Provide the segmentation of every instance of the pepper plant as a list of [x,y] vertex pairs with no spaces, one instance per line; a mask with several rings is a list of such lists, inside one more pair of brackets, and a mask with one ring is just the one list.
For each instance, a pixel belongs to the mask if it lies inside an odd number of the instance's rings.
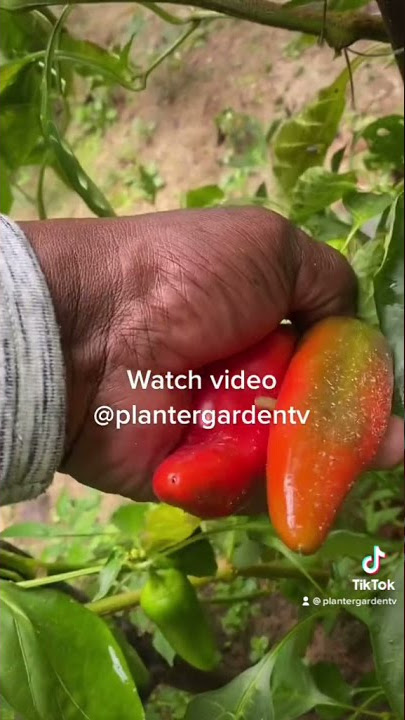
[[[140,720],[146,718],[197,720],[293,720],[297,718],[399,720],[404,717],[402,686],[403,651],[401,625],[403,605],[402,547],[400,529],[402,467],[392,472],[366,472],[352,491],[332,532],[318,551],[305,558],[283,545],[265,515],[203,521],[179,509],[148,503],[124,504],[103,524],[97,517],[97,496],[90,495],[75,515],[73,502],[62,496],[53,524],[29,523],[11,525],[2,532],[0,555],[0,710],[2,720]],[[202,28],[226,21],[227,17],[288,29],[319,39],[347,61],[340,73],[297,113],[262,130],[254,118],[242,118],[229,109],[216,120],[233,160],[233,129],[248,121],[253,147],[235,160],[233,173],[222,184],[191,188],[181,202],[189,207],[207,207],[241,200],[282,212],[319,241],[329,243],[349,259],[359,279],[359,317],[384,332],[395,356],[395,411],[403,415],[403,229],[404,118],[396,113],[360,123],[347,142],[333,152],[362,56],[351,46],[360,39],[375,42],[368,56],[386,54],[403,74],[404,8],[402,0],[378,0],[381,15],[366,12],[367,0],[292,0],[281,5],[265,0],[202,0],[174,10],[165,3],[136,2],[178,30],[178,36],[145,68],[131,62],[131,42],[112,51],[72,34],[65,23],[76,3],[52,9],[61,3],[38,0],[1,0],[0,142],[0,209],[11,213],[24,171],[35,168],[37,216],[46,217],[45,189],[54,174],[98,216],[115,215],[114,204],[82,167],[67,137],[78,76],[97,89],[120,87],[129,92],[142,92],[151,73]],[[256,662],[234,677],[223,677],[227,647],[212,640],[213,608],[229,608],[226,621],[238,625],[242,617],[274,594],[283,596],[295,615],[289,631],[274,644],[256,643]],[[366,627],[373,656],[373,670],[349,683],[336,664],[312,661],[308,652],[315,632],[329,632],[343,620]],[[359,595],[351,580],[362,575],[362,560],[378,545],[388,554],[377,580],[395,585],[391,603],[374,607],[360,602],[379,594],[370,584]],[[245,180],[252,167],[271,163],[277,194],[263,182],[247,195]],[[174,691],[163,709],[153,702],[154,690],[161,680],[188,691],[180,706]],[[160,183],[146,173],[143,178],[152,199]],[[18,548],[29,539],[31,555]],[[167,598],[175,586],[173,604],[167,608]],[[165,594],[161,584],[171,577]],[[187,4],[176,0],[170,6]]]

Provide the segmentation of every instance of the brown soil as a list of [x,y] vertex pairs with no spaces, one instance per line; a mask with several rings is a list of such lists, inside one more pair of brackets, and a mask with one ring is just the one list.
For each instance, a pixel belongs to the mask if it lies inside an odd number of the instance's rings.
[[[229,19],[212,23],[151,75],[146,90],[139,94],[120,90],[114,92],[111,100],[118,113],[117,120],[99,143],[91,135],[79,154],[86,169],[104,189],[120,214],[139,213],[152,210],[150,205],[132,194],[122,183],[123,175],[130,176],[137,162],[156,164],[166,187],[157,195],[156,210],[163,210],[178,207],[183,193],[190,188],[218,182],[223,175],[223,148],[218,145],[215,118],[225,107],[253,115],[268,128],[274,119],[296,112],[345,68],[344,57],[334,58],[331,48],[314,46],[297,58],[290,58],[288,49],[297,34]],[[71,29],[75,35],[109,46],[127,41],[136,23],[147,22],[133,44],[133,61],[145,68],[150,58],[170,44],[182,30],[166,24],[143,9],[119,3],[103,5],[102,10],[96,6],[78,6],[71,18]],[[380,58],[366,61],[354,76],[356,109],[364,116],[400,111],[403,97],[401,80],[393,62]],[[85,216],[90,213],[78,198],[50,178],[46,200],[50,216]],[[22,201],[15,208],[15,214],[22,218],[32,217],[33,209]],[[364,50],[371,47],[369,43],[358,43],[358,49]],[[347,121],[352,122],[352,112],[348,110]]]

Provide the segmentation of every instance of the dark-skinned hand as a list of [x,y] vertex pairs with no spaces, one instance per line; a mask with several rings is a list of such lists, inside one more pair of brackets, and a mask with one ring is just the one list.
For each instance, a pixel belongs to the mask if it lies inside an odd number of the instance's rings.
[[[85,484],[140,500],[151,498],[151,475],[158,464],[179,442],[185,426],[175,425],[150,426],[128,425],[119,429],[97,426],[93,417],[95,409],[101,405],[130,410],[133,404],[145,409],[191,408],[191,391],[169,390],[131,390],[126,369],[166,373],[196,369],[249,347],[273,330],[283,318],[290,318],[302,329],[327,315],[356,313],[356,282],[353,272],[344,257],[326,245],[312,240],[279,215],[256,207],[171,212],[116,219],[54,220],[19,223],[35,248],[50,288],[60,326],[66,367],[68,404],[65,455],[61,469]],[[376,461],[378,468],[397,465],[402,455],[402,422],[393,417]]]

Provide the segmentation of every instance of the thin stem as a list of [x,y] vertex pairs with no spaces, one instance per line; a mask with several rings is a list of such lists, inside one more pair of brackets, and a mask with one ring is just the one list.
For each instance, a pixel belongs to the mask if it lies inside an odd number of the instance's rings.
[[176,51],[200,25],[201,21],[200,20],[196,20],[191,23],[190,27],[165,50],[157,58],[142,75],[139,90],[145,90],[149,76],[165,59]]
[[352,693],[352,694],[357,696],[358,695],[375,691],[377,691],[377,690],[381,692],[382,690],[380,686],[371,686],[369,687],[357,687],[353,688]]
[[325,32],[327,20],[328,6],[328,0],[323,0],[323,6],[322,23],[321,34],[320,32],[319,43],[321,45],[323,45],[325,37]]
[[49,8],[45,6],[41,6],[38,10],[38,11],[49,23],[52,27],[54,25],[57,19],[53,13]]
[[270,596],[271,590],[269,589],[267,590],[262,590],[251,593],[243,594],[240,595],[222,596],[207,597],[202,599],[202,602],[209,604],[230,604],[246,602],[250,602]]
[[63,582],[67,581],[88,575],[97,574],[103,569],[104,565],[95,566],[69,572],[66,572],[45,577],[28,580],[16,583],[18,586],[26,589],[39,587],[59,582]]
[[[204,537],[207,537],[228,532],[244,530],[269,530],[269,525],[268,521],[258,521],[252,522],[251,519],[240,523],[230,524],[222,523],[221,527],[215,527],[204,531]],[[160,551],[157,555],[160,557],[165,557],[192,544],[201,540],[201,535],[193,535],[180,542],[175,545]]]
[[0,568],[0,576],[1,578],[15,582],[22,580],[22,577],[17,572],[3,568]]
[[[372,695],[360,706],[356,710],[353,714],[350,720],[357,720],[360,716],[365,714],[365,710],[368,710],[369,706],[373,704],[380,696],[384,694],[381,688]],[[381,713],[380,716],[381,718]]]
[[343,50],[345,61],[347,66],[349,78],[350,92],[352,108],[354,110],[356,109],[355,94],[354,82],[352,69],[347,49],[346,48]]
[[[336,701],[335,706],[347,711],[357,713],[357,717],[365,716],[368,718],[376,718],[379,720],[387,720],[388,717],[393,718],[394,717],[392,713],[380,712],[371,710],[366,707],[366,703],[359,707],[344,704]],[[372,697],[373,701],[375,700],[377,693]],[[379,695],[383,695],[383,692],[380,692]],[[349,719],[353,720],[353,718]]]
[[47,219],[47,215],[44,200],[44,184],[45,174],[47,166],[46,161],[44,161],[41,166],[39,172],[37,186],[37,204],[38,216],[40,220]]
[[[329,578],[329,572],[321,569],[311,568],[310,569],[302,568],[292,552],[289,551],[287,557],[290,562],[294,566],[289,565],[285,567],[290,568],[291,573],[290,577],[306,577],[316,588],[321,595],[323,593],[322,588],[318,585],[317,580],[322,582]],[[238,524],[228,527],[223,526],[206,531],[203,535],[207,536],[224,532],[245,529],[268,529],[268,523],[264,524],[259,522],[254,524],[250,521]],[[164,557],[169,555],[200,540],[202,536],[194,535],[185,540],[156,554],[156,558]],[[259,568],[263,566],[257,566],[257,571],[260,572]],[[275,548],[280,552],[280,548]],[[281,541],[277,544],[281,545]]]
[[142,592],[137,590],[117,594],[112,596],[105,597],[97,601],[91,602],[86,605],[87,608],[96,614],[101,616],[114,614],[122,611],[131,609],[139,605],[141,593]]
[[393,49],[378,53],[370,53],[357,51],[352,48],[347,48],[348,52],[357,56],[368,58],[383,58],[396,57],[396,56],[404,53],[405,48],[402,47],[395,50]]
[[36,206],[36,199],[34,198],[22,188],[19,184],[14,181],[13,182],[13,187],[22,195],[25,200],[31,204],[31,205]]
[[[294,578],[301,577],[301,573],[294,567],[282,562],[272,562],[268,563],[239,569],[229,567],[221,570],[214,576],[198,578],[190,577],[190,581],[195,588],[199,589],[211,584],[222,583],[230,583],[239,577],[252,578],[271,579]],[[118,594],[87,604],[88,609],[100,615],[112,614],[133,608],[139,604],[141,592],[137,590]],[[325,580],[330,576],[326,571],[316,571],[319,580]]]

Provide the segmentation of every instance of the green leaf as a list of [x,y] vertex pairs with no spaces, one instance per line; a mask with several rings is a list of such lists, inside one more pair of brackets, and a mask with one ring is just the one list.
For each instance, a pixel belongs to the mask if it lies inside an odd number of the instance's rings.
[[236,720],[293,720],[300,717],[318,701],[327,704],[330,700],[318,690],[312,681],[308,670],[299,656],[304,652],[312,633],[313,627],[320,614],[314,615],[297,624],[259,663],[245,671],[223,688],[197,696],[192,700],[187,709],[185,720]]
[[223,688],[197,696],[189,703],[184,720],[234,720],[279,720],[276,717],[270,692],[270,679],[275,663],[275,653],[269,653],[261,661],[238,676]]
[[99,720],[101,707],[107,717],[116,717],[122,720],[140,720],[144,718],[143,710],[126,662],[108,627],[102,620],[68,596],[53,590],[24,590],[1,580],[0,589],[2,642],[0,649],[0,692],[9,704],[27,720],[54,720],[59,717],[65,720]]
[[317,40],[316,36],[314,36],[302,33],[302,34],[293,33],[292,36],[293,39],[283,48],[283,57],[296,60],[302,56],[308,49],[312,47],[316,44]]
[[267,164],[267,147],[266,136],[260,121],[250,115],[236,111],[232,108],[227,108],[218,115],[215,120],[218,129],[219,141],[226,141],[226,145],[228,150],[225,160],[226,164],[233,167],[246,169],[253,168]]
[[374,296],[374,277],[380,266],[384,255],[384,248],[381,240],[378,236],[376,239],[367,241],[357,249],[351,260],[351,264],[355,272],[358,279],[359,290],[358,303],[358,316],[366,322],[375,326],[379,326]]
[[[352,704],[351,697],[351,689],[344,679],[338,666],[335,664],[327,662],[319,662],[310,668],[311,674],[320,692],[331,699],[336,700],[337,704],[345,705],[347,706]],[[321,702],[316,708],[317,712],[322,719],[329,720],[343,717],[348,713],[345,709],[339,706],[335,707],[331,704],[325,705]]]
[[2,643],[0,647],[0,692],[8,704],[16,711],[24,714],[25,720],[53,720],[60,711],[58,698],[55,691],[57,687],[57,680],[55,672],[50,665],[43,646],[38,640],[35,628],[19,602],[15,597],[16,590],[13,585],[0,581],[0,624],[2,635]]
[[152,165],[148,167],[142,164],[140,164],[138,168],[139,178],[139,184],[144,196],[150,203],[154,204],[155,202],[157,193],[165,186],[165,182],[161,177],[157,169]]
[[369,192],[356,192],[346,196],[343,202],[346,209],[352,216],[352,227],[346,239],[344,247],[350,249],[352,241],[358,231],[364,227],[369,222],[374,221],[374,227],[372,227],[372,235],[377,233],[378,220],[382,218],[383,214],[392,202],[392,196],[387,193],[380,194]]
[[404,339],[403,335],[404,319],[404,278],[403,274],[404,262],[404,195],[402,194],[396,199],[391,208],[388,223],[388,231],[385,244],[385,256],[381,268],[377,274],[374,281],[376,305],[381,327],[391,346],[394,354],[396,391],[397,397],[395,409],[403,414],[404,406]]
[[116,510],[111,517],[111,522],[125,535],[134,539],[140,534],[144,527],[147,514],[156,506],[151,503],[135,503],[123,505]]
[[232,552],[232,564],[238,569],[258,564],[262,559],[261,554],[262,548],[261,543],[255,541],[250,538],[249,534],[238,530],[237,536],[238,538],[238,543]]
[[8,89],[15,83],[18,76],[22,69],[24,69],[29,62],[31,62],[30,58],[28,55],[26,58],[18,59],[2,65],[0,68],[0,94],[4,93]]
[[339,170],[345,153],[346,147],[347,146],[343,146],[334,153],[331,159],[331,170],[336,174]]
[[362,131],[361,135],[367,143],[369,151],[369,155],[365,161],[366,166],[371,169],[392,168],[401,172],[404,167],[404,117],[400,115],[390,115],[379,119],[369,125]]
[[3,142],[1,151],[5,161],[10,169],[14,170],[26,163],[29,157],[42,136],[39,114],[40,109],[38,84],[41,75],[35,65],[26,66],[19,69],[18,82],[9,84],[2,93],[0,107],[0,132],[3,139],[7,138],[7,142]]
[[1,720],[18,720],[13,710],[0,695],[0,714]]
[[137,689],[141,694],[149,689],[151,682],[151,676],[134,646],[128,642],[124,633],[112,620],[108,625],[124,656]]
[[311,575],[311,565],[313,565],[313,556],[306,557],[292,551],[277,537],[269,536],[263,539],[264,543],[279,552],[297,568],[302,574],[316,589],[318,595],[323,596],[323,590],[317,582]]
[[[381,539],[372,537],[372,536],[347,530],[336,530],[330,533],[330,534],[320,550],[316,553],[316,557],[325,560],[338,560],[343,557],[357,558],[361,559],[366,555],[370,553],[374,545],[381,544]],[[400,543],[392,540],[384,540],[384,547],[388,551],[394,552],[400,550]]]
[[95,43],[85,40],[79,40],[64,32],[61,36],[60,45],[57,51],[57,56],[68,61],[73,62],[77,66],[76,70],[84,75],[100,76],[112,83],[116,83],[130,90],[134,90],[139,89],[139,83],[136,85],[136,80],[140,75],[140,69],[128,63],[128,51],[132,43],[132,39],[124,52],[119,53],[106,50]]
[[[61,34],[59,46],[54,53],[61,61],[67,61],[63,68],[69,70],[69,65],[75,65],[77,72],[83,75],[101,78],[110,83],[116,83],[130,90],[139,90],[141,85],[139,79],[141,75],[140,68],[132,65],[128,60],[128,55],[132,42],[132,38],[121,52],[109,51],[92,42],[73,37],[64,29]],[[40,59],[37,54],[45,50],[51,29],[51,25],[37,12],[16,15],[2,10],[0,17],[4,22],[2,37],[2,50],[5,57],[15,59],[4,67],[4,79],[8,79],[12,75],[16,75],[25,64]],[[23,57],[14,58],[22,53]],[[1,77],[0,88],[3,81]],[[10,39],[5,40],[6,36]]]
[[158,628],[154,627],[153,630],[152,644],[154,649],[161,655],[170,667],[174,666],[174,662],[176,655],[175,651],[169,642]]
[[13,201],[13,197],[11,189],[9,175],[6,164],[2,156],[0,154],[0,212],[7,214],[12,206]]
[[113,552],[100,572],[98,578],[98,590],[93,598],[93,602],[105,597],[108,593],[117,579],[126,558],[126,553],[121,548],[117,548]]
[[[309,640],[310,635],[306,632],[304,638],[295,638],[286,644],[278,654],[271,679],[271,688],[276,720],[295,720],[300,718],[317,705],[330,703],[329,698],[319,691],[312,677],[309,669],[305,664],[300,656]],[[310,625],[307,630],[311,630]]]
[[[13,59],[17,56],[23,56],[22,60],[28,53],[43,50],[46,45],[51,27],[50,23],[39,13],[35,11],[20,13],[9,12],[8,10],[0,9],[0,26],[2,30],[0,37],[0,47],[2,55],[8,59]],[[1,3],[3,7],[5,3]]]
[[322,168],[314,167],[305,171],[298,180],[293,190],[291,198],[291,218],[297,222],[305,221],[308,217],[318,212],[327,208],[347,194],[354,191],[356,187],[356,175],[352,172],[345,173],[340,175]]
[[209,207],[220,203],[225,197],[224,193],[218,185],[207,185],[202,187],[190,190],[187,192],[185,200],[185,206],[188,208],[198,208]]
[[25,164],[30,155],[41,136],[41,131],[38,116],[38,105],[21,103],[13,105],[2,104],[0,108],[0,132],[4,141],[7,137],[7,142],[3,141],[2,146],[2,155],[9,168],[13,170]]
[[372,617],[370,630],[378,678],[386,694],[393,711],[403,720],[404,714],[403,678],[404,658],[404,621],[403,608],[404,600],[403,587],[404,583],[403,570],[403,562],[401,558],[393,578],[395,585],[395,593],[390,594],[396,599],[396,605],[381,605],[376,607]]
[[268,195],[268,190],[265,182],[261,182],[257,189],[255,193],[255,197],[256,199],[260,199],[267,200],[269,196]]
[[328,243],[343,242],[350,230],[350,226],[340,220],[334,212],[328,209],[327,211],[316,214],[308,218],[303,224],[304,227],[309,234],[316,240]]
[[346,209],[352,216],[356,229],[360,228],[366,223],[372,219],[382,214],[392,202],[392,197],[389,193],[380,194],[369,192],[354,192],[346,197],[344,201],[344,205]]
[[170,554],[170,559],[174,566],[186,574],[195,577],[202,577],[215,576],[217,569],[217,565],[213,548],[208,539],[200,533],[199,539],[192,543]]
[[30,522],[25,523],[17,523],[9,526],[0,532],[0,537],[8,538],[41,538],[53,536],[55,530],[58,534],[61,531],[57,528],[54,528],[44,523]]
[[182,541],[189,537],[200,525],[200,520],[178,508],[162,504],[154,507],[148,513],[146,517],[145,527],[141,537],[142,545],[147,552],[159,550],[166,548]]
[[[274,173],[285,193],[289,194],[304,171],[311,167],[322,165],[329,147],[335,138],[345,106],[345,97],[349,76],[346,68],[338,77],[332,85],[320,91],[317,100],[306,107],[296,116],[283,122],[279,127],[273,139],[272,148],[274,159]],[[352,72],[356,69],[359,64],[356,60],[352,63]]]

